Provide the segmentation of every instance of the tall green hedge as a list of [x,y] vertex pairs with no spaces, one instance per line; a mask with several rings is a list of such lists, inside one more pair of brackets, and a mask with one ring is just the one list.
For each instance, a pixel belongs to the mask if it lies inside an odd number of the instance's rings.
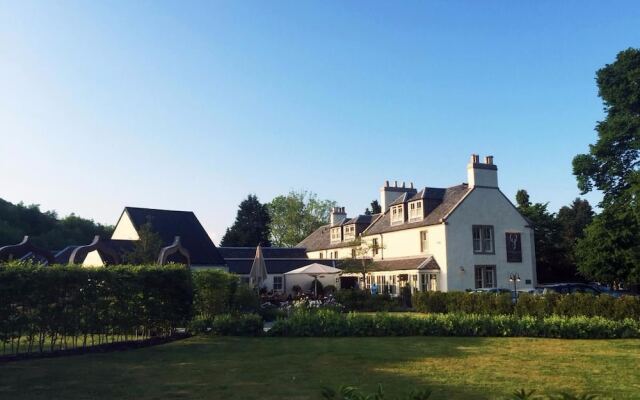
[[0,341],[4,353],[8,351],[13,353],[52,350],[67,347],[82,347],[96,343],[154,336],[167,336],[173,334],[177,328],[186,327],[192,316],[193,289],[190,270],[182,266],[121,266],[105,268],[84,268],[76,266],[59,266],[45,267],[28,264],[14,263],[0,266]]
[[618,321],[628,318],[640,320],[640,297],[627,296],[616,298],[606,295],[597,296],[580,293],[563,295],[553,294],[538,296],[527,294],[521,294],[514,305],[511,294],[497,294],[454,292],[421,292],[414,295],[412,300],[415,311],[430,313],[473,313],[491,315],[514,314],[520,316],[532,316],[540,318],[554,315],[565,316],[571,316],[601,317]]

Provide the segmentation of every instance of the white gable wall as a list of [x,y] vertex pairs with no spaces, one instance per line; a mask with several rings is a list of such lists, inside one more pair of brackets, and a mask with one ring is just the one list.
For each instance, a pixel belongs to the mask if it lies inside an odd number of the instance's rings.
[[[517,288],[532,287],[536,284],[535,259],[535,254],[532,228],[528,227],[528,223],[498,189],[476,187],[453,212],[447,220],[446,238],[447,242],[447,256],[448,276],[443,281],[442,290],[463,290],[475,288],[475,265],[496,265],[497,288],[513,288],[508,280],[509,273],[518,273],[522,279]],[[494,227],[494,240],[495,254],[487,255],[473,253],[472,225],[490,225]],[[520,232],[522,243],[522,263],[507,263],[505,232]],[[525,280],[531,280],[528,285]]]
[[95,250],[88,253],[87,254],[82,264],[83,267],[99,267],[104,266],[104,263],[97,250]]
[[112,235],[111,239],[122,240],[139,240],[139,236],[127,212],[123,212],[116,226]]

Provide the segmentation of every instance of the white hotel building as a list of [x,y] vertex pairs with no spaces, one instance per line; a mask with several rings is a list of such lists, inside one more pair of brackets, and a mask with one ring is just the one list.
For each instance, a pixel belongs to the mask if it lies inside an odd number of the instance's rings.
[[[386,182],[380,190],[381,213],[370,216],[362,215],[348,219],[343,207],[337,207],[332,211],[330,224],[321,227],[297,245],[306,249],[309,259],[320,259],[370,258],[373,263],[368,266],[364,284],[368,287],[374,282],[380,287],[394,294],[407,283],[415,290],[460,291],[481,288],[510,288],[509,275],[517,273],[521,279],[518,288],[530,288],[536,285],[536,271],[533,229],[528,221],[498,188],[497,167],[490,155],[481,162],[478,155],[472,155],[467,171],[468,183],[446,188],[425,187],[420,190]],[[348,284],[343,277],[343,285]]]

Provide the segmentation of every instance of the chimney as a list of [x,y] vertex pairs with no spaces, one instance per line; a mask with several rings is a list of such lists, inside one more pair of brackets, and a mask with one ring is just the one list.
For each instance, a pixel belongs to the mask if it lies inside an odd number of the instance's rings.
[[498,188],[497,167],[494,163],[493,156],[486,156],[483,163],[480,162],[480,157],[476,154],[472,154],[470,161],[467,167],[468,181],[469,188],[477,187],[494,188]]
[[389,207],[389,205],[399,197],[405,193],[415,194],[417,191],[411,182],[410,187],[406,187],[406,181],[403,181],[401,186],[398,185],[397,179],[394,183],[394,186],[389,186],[388,183],[390,181],[385,181],[385,185],[380,189],[380,202],[381,210],[383,213],[387,211]]
[[330,222],[331,226],[335,226],[340,224],[341,223],[346,219],[347,215],[344,207],[333,207],[330,214]]

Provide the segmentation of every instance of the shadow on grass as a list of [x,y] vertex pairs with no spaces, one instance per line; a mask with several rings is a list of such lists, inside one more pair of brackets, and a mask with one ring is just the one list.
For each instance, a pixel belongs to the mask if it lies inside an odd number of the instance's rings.
[[[367,391],[373,391],[380,382],[390,398],[410,393],[413,388],[428,387],[433,390],[433,399],[487,399],[498,398],[522,387],[533,389],[541,382],[550,381],[555,392],[564,389],[583,391],[588,389],[583,374],[575,367],[572,376],[566,376],[576,353],[559,354],[558,347],[578,345],[578,353],[590,347],[577,341],[561,341],[528,339],[405,337],[385,338],[219,338],[195,337],[190,339],[161,346],[122,353],[82,356],[65,359],[30,361],[0,366],[0,398],[27,399],[174,399],[320,399],[322,386],[355,385]],[[604,382],[612,388],[620,382]],[[617,362],[625,363],[630,360],[619,359],[614,351]],[[557,354],[542,354],[545,348]],[[562,378],[572,385],[562,386]]]

